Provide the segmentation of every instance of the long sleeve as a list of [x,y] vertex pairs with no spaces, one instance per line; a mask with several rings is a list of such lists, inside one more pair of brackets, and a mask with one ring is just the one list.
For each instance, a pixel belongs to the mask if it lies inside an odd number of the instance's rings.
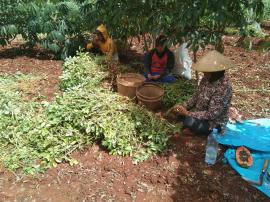
[[86,49],[89,50],[93,48],[94,47],[92,43],[93,42],[89,43],[88,42]]
[[229,107],[232,94],[231,89],[231,88],[227,86],[223,86],[225,87],[219,89],[216,91],[211,99],[208,110],[202,111],[191,112],[190,115],[190,116],[203,120],[208,120],[213,121],[224,113],[224,109],[226,109]]
[[151,53],[149,52],[147,53],[145,53],[144,58],[144,64],[146,71],[147,75],[149,73],[151,73],[151,66],[152,60]]
[[205,78],[203,78],[200,83],[196,90],[192,96],[188,101],[184,103],[184,107],[185,106],[187,110],[191,110],[192,108],[196,107],[199,97],[199,94],[202,93],[203,90],[205,85],[206,85],[207,81]]
[[190,110],[195,107],[198,99],[199,89],[196,89],[195,93],[194,93],[190,99],[185,103],[184,102],[184,106],[185,106],[187,110]]
[[110,41],[110,43],[108,53],[108,58],[109,56],[110,60],[117,51],[115,43],[112,39],[107,39],[112,41]]

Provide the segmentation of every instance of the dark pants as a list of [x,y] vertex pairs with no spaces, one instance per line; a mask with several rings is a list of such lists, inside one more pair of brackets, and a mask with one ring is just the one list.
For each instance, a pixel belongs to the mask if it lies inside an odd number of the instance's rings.
[[[146,72],[144,75],[146,79],[146,82],[151,82],[166,83],[174,83],[178,80],[174,77],[175,76],[169,75],[168,74],[163,76],[157,80],[152,80],[148,79],[148,75]],[[152,77],[153,76],[161,75],[159,73],[151,73]]]
[[179,120],[183,122],[183,129],[189,129],[192,133],[204,135],[208,135],[210,134],[212,130],[210,130],[209,125],[210,124],[206,121],[197,119],[198,118],[188,117],[184,117],[180,116],[179,119]]

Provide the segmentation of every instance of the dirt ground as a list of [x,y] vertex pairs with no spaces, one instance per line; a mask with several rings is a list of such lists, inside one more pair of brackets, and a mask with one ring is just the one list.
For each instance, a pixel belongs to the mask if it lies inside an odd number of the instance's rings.
[[[109,156],[107,152],[95,145],[90,146],[83,151],[76,152],[72,156],[79,161],[78,165],[72,167],[65,164],[61,164],[42,175],[36,176],[22,176],[17,173],[12,173],[0,167],[0,202],[15,201],[23,202],[38,201],[50,202],[105,201],[163,201],[261,201],[270,201],[265,196],[247,183],[227,165],[223,163],[221,154],[216,165],[209,167],[204,164],[204,157],[206,137],[176,135],[171,138],[168,152],[138,165],[133,165],[131,159],[114,156]],[[269,117],[270,100],[270,53],[259,53],[255,51],[247,51],[234,46],[237,38],[233,37],[225,37],[225,54],[234,60],[238,68],[229,72],[235,92],[233,104],[243,113],[246,118]],[[34,51],[21,51],[16,48],[0,49],[0,72],[13,74],[17,71],[43,76],[47,79],[40,81],[39,93],[51,100],[58,89],[59,75],[61,75],[61,66],[62,62],[54,60],[46,53],[39,50]],[[206,52],[200,51],[199,57]]]
[[62,73],[61,67],[63,62],[59,61],[53,60],[53,56],[47,53],[36,48],[32,50],[27,49],[25,50],[21,50],[18,45],[20,42],[12,43],[12,47],[8,47],[4,49],[0,49],[0,73],[4,73],[13,74],[19,72],[26,74],[32,74],[36,76],[40,76],[42,78],[35,85],[35,92],[43,96],[46,100],[51,100],[58,91],[59,77]]

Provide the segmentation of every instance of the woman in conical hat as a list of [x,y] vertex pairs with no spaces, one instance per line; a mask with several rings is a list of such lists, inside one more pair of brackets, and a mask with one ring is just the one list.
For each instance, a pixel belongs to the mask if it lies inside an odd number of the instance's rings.
[[231,84],[229,80],[225,74],[225,71],[233,67],[234,67],[232,61],[223,55],[216,51],[211,51],[206,55],[198,62],[194,64],[193,69],[200,72],[204,72],[204,76],[192,98],[183,105],[176,105],[174,108],[174,112],[180,115],[183,119],[183,133],[204,134],[208,135],[212,130],[213,128],[217,128],[220,132],[224,132],[225,127],[229,119],[229,109],[231,104],[232,94],[232,89]]

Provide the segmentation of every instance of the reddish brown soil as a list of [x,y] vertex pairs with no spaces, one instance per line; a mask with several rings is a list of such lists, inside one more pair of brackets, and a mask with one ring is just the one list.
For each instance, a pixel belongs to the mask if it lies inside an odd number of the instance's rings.
[[[44,96],[45,99],[51,100],[54,96],[58,89],[59,77],[62,73],[61,69],[62,61],[53,60],[49,54],[38,49],[28,50],[30,49],[24,50],[19,49],[18,44],[13,44],[13,47],[10,47],[3,49],[0,48],[0,73],[4,73],[13,74],[19,71],[25,74],[31,74],[42,77],[35,85],[35,94],[40,96]],[[35,95],[30,95],[31,97]]]
[[71,167],[68,165],[60,165],[56,168],[50,170],[44,175],[37,178],[29,177],[20,178],[5,172],[1,173],[1,179],[2,190],[0,193],[3,201],[54,201],[58,202],[75,201],[268,201],[265,197],[241,179],[229,166],[219,162],[214,167],[208,167],[203,163],[205,143],[205,137],[182,137],[176,136],[171,141],[170,150],[163,156],[156,157],[149,161],[134,166],[130,158],[123,158],[114,156],[110,156],[104,151],[95,146],[90,147],[84,151],[76,153],[73,156],[81,162],[77,166]]
[[[131,159],[108,155],[108,153],[97,146],[91,146],[82,151],[74,153],[73,157],[78,160],[79,164],[73,167],[65,164],[61,164],[42,175],[36,176],[23,176],[9,172],[0,167],[0,201],[50,201],[54,202],[85,201],[201,201],[269,201],[265,196],[247,183],[227,165],[223,164],[221,154],[217,165],[208,168],[204,163],[204,155],[206,138],[194,136],[176,136],[171,139],[169,149],[166,153],[138,165],[133,165]],[[253,90],[263,87],[269,90],[269,53],[259,54],[254,51],[248,51],[232,46],[237,38],[225,38],[226,46],[225,54],[231,57],[240,68],[230,71],[230,77],[235,88]],[[38,51],[17,56],[11,59],[13,51],[0,50],[0,72],[14,73],[18,70],[25,73],[33,73],[39,75],[46,75],[46,83],[42,83],[41,93],[51,98],[58,89],[58,77],[61,73],[61,62],[43,56],[39,59],[36,55],[42,54]],[[235,92],[234,101],[235,105],[249,118],[269,116],[269,111],[262,111],[269,106],[269,93],[256,91],[252,92],[239,92]],[[200,52],[199,56],[205,53]]]

